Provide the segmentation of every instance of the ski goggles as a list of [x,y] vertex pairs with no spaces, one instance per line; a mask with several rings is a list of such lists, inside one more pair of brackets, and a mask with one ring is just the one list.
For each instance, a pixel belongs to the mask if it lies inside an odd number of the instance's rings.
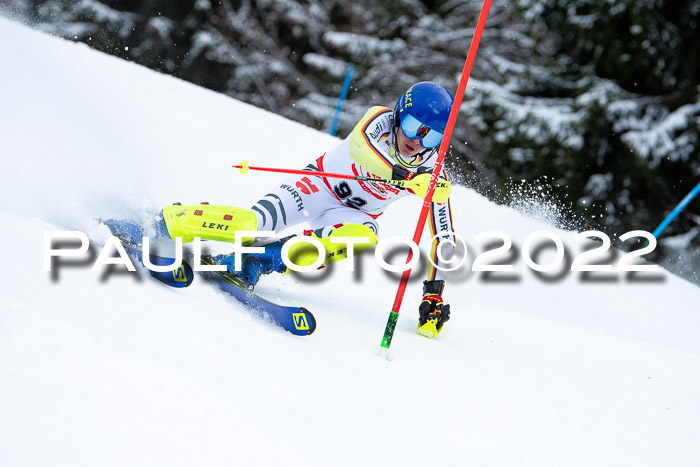
[[418,138],[424,148],[429,149],[433,148],[439,145],[443,137],[443,133],[437,131],[422,123],[410,114],[407,113],[401,120],[401,128],[404,134],[410,139]]

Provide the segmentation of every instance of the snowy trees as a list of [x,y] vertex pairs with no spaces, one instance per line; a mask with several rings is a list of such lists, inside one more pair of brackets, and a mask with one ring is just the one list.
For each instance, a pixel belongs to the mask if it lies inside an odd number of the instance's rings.
[[[700,32],[700,0],[495,0],[452,142],[448,166],[474,188],[507,202],[511,180],[532,180],[547,174],[553,195],[571,204],[571,209],[594,226],[620,232],[634,228],[652,230],[700,178]],[[323,130],[328,130],[346,69],[352,64],[356,72],[337,134],[344,135],[370,105],[393,105],[397,97],[416,80],[435,80],[449,89],[455,89],[481,4],[478,0],[395,0],[342,2],[338,0],[197,0],[173,2],[162,0],[0,0],[0,4],[30,19],[38,27],[227,94]],[[696,225],[691,214],[700,212],[700,199],[670,228],[677,233],[688,232]]]

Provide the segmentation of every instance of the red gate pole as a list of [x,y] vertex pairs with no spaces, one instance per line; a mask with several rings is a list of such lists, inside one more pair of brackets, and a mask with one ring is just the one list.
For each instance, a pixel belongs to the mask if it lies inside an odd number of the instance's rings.
[[[453,128],[456,121],[468,81],[488,15],[492,0],[484,0],[478,21],[458,87],[445,130],[445,134],[439,147],[437,160],[432,172],[431,178],[427,193],[423,203],[418,222],[413,238],[413,242],[418,245],[420,241],[427,217],[438,177],[442,171],[444,159],[449,146]],[[410,268],[403,272],[396,296],[385,330],[380,349],[380,355],[387,357],[389,349],[394,332],[403,298],[411,271]],[[410,263],[413,255],[410,250],[406,264]]]

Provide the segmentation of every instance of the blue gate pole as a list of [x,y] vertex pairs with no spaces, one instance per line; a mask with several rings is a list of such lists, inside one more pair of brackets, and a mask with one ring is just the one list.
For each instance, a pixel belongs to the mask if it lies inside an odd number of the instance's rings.
[[654,231],[652,234],[654,237],[658,238],[663,231],[684,208],[692,201],[694,197],[700,193],[700,181],[691,191],[674,209]]
[[354,70],[352,66],[350,66],[346,74],[341,93],[332,124],[330,130],[330,134],[334,136],[336,131],[337,124],[339,119],[339,116],[342,110],[343,103],[347,96],[349,89],[353,72]]

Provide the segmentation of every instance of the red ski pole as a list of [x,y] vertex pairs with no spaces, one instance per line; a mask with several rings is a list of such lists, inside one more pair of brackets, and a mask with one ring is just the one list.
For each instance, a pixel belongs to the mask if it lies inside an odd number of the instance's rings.
[[[418,222],[413,238],[413,242],[418,245],[420,241],[427,217],[438,177],[442,170],[444,160],[450,141],[453,128],[457,118],[467,83],[475,58],[491,4],[492,0],[484,0],[478,21],[458,87],[445,130],[445,133],[439,148],[437,160],[433,169],[428,190],[423,203]],[[385,330],[380,349],[380,356],[387,357],[389,349],[397,322],[401,305],[412,269],[407,269],[403,273],[391,312]],[[407,265],[412,260],[412,251],[408,252]]]
[[[365,182],[376,182],[414,190],[414,192],[418,190],[422,191],[427,189],[425,181],[421,180],[397,180],[359,176],[355,176],[347,174],[305,170],[301,169],[293,169],[249,166],[248,162],[244,161],[237,165],[232,166],[244,174],[251,170],[281,173],[307,175],[328,178],[336,178],[353,180]],[[443,187],[449,187],[449,182],[442,181]]]
[[243,174],[247,173],[250,170],[271,172],[293,174],[321,176],[321,177],[334,178],[340,178],[353,180],[358,179],[363,179],[363,177],[357,177],[352,175],[346,174],[323,172],[298,169],[277,168],[249,166],[247,161],[243,161],[238,165],[234,165],[233,167],[238,169]]

